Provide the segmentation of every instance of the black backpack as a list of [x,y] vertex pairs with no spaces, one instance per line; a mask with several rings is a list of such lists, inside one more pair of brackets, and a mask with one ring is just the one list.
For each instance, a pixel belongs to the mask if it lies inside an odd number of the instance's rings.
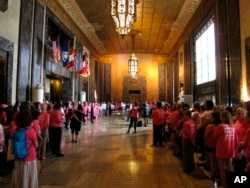
[[142,121],[141,120],[137,121],[136,127],[137,126],[138,127],[142,127]]

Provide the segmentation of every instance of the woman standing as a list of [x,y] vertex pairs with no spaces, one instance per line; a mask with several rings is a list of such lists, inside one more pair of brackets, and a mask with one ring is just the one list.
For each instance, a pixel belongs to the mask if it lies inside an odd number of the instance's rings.
[[[30,128],[26,130],[26,140],[28,148],[28,155],[23,159],[15,159],[13,172],[12,177],[12,187],[17,188],[22,188],[27,187],[38,188],[38,177],[37,172],[36,153],[36,149],[38,146],[37,135],[34,129]],[[29,110],[25,110],[18,113],[16,117],[16,121],[17,129],[23,129],[29,127],[32,121],[32,115],[30,111]]]
[[127,133],[131,132],[130,131],[130,129],[133,125],[134,127],[134,133],[136,133],[136,126],[139,116],[139,110],[138,103],[135,103],[132,107],[130,117],[130,123]]
[[72,137],[72,143],[77,143],[78,133],[79,132],[81,127],[81,123],[83,118],[82,110],[83,108],[81,104],[78,104],[77,110],[75,110],[71,116],[69,118],[71,122],[70,125]]
[[153,145],[151,146],[155,147],[157,146],[157,142],[158,143],[160,147],[165,146],[162,143],[162,130],[165,118],[164,115],[164,110],[162,108],[162,104],[159,100],[159,102],[157,102],[156,107],[152,112],[152,115],[151,115],[153,123]]
[[64,114],[62,114],[61,109],[61,104],[62,103],[58,102],[53,106],[53,110],[50,113],[50,121],[49,132],[49,136],[51,143],[52,154],[55,155],[57,156],[55,157],[61,157],[65,155],[60,152],[61,142],[62,133],[62,129],[64,126]]
[[[240,107],[236,109],[235,114],[235,121],[234,125],[238,139],[238,142],[241,143],[243,142],[247,131],[250,127],[246,117],[247,115],[247,110],[241,107]],[[234,171],[239,172],[244,172],[244,171],[246,164],[246,159],[244,154],[244,150],[242,150],[242,152],[237,155],[233,160],[234,167]]]
[[218,112],[212,112],[211,115],[211,123],[206,127],[204,137],[205,143],[205,147],[207,155],[209,161],[210,169],[210,175],[213,180],[215,179],[218,174],[218,169],[215,155],[216,147],[216,141],[214,138],[215,131],[217,127],[221,122],[220,117],[220,113]]
[[182,146],[183,171],[186,172],[191,172],[195,170],[194,150],[195,143],[196,129],[195,124],[191,117],[191,111],[189,110],[185,110],[183,114],[183,121],[184,119],[183,127],[181,131],[182,143],[183,148]]
[[216,144],[216,157],[218,162],[220,178],[223,187],[226,188],[227,186],[227,179],[228,177],[225,171],[225,165],[227,168],[228,173],[233,171],[233,167],[232,162],[236,152],[238,149],[238,140],[234,126],[230,123],[231,116],[229,111],[224,111],[220,113],[220,118],[222,123],[218,125],[215,132]]
[[41,112],[38,118],[41,130],[41,135],[43,139],[42,147],[40,153],[40,159],[42,160],[46,159],[46,155],[45,157],[46,151],[46,146],[49,134],[48,129],[49,125],[49,121],[50,115],[47,111],[47,103],[42,103],[41,108]]

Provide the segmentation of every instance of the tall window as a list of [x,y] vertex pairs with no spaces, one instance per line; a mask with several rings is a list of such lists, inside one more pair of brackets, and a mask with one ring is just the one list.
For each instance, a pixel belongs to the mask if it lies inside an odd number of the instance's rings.
[[197,85],[212,81],[216,79],[215,55],[215,42],[214,25],[214,21],[212,17],[206,24],[196,36],[194,37],[195,41],[195,57],[196,77],[196,85]]

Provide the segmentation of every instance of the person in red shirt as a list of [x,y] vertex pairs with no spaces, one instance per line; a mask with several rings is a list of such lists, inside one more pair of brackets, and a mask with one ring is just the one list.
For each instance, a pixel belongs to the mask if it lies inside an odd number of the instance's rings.
[[134,133],[136,133],[136,126],[139,116],[139,110],[138,103],[135,103],[132,107],[130,117],[130,122],[129,127],[127,133],[131,132],[130,131],[130,129],[133,125],[134,127]]
[[171,129],[170,140],[172,144],[174,150],[173,155],[178,156],[182,155],[181,154],[181,150],[180,146],[177,141],[179,136],[179,126],[182,119],[182,104],[180,103],[176,103],[175,105],[175,109],[171,114],[169,118],[170,127]]
[[61,109],[61,104],[60,102],[56,102],[54,106],[53,105],[53,109],[50,113],[50,119],[49,132],[49,136],[51,143],[52,154],[55,155],[57,156],[55,157],[61,157],[65,155],[60,152],[61,141],[62,133],[62,129],[64,125],[64,114],[62,114]]
[[182,152],[183,170],[185,172],[191,172],[195,170],[194,148],[195,144],[196,129],[195,124],[191,117],[191,111],[187,109],[183,111],[183,126],[180,133],[182,140]]
[[[240,107],[236,109],[235,114],[235,121],[234,125],[238,139],[239,143],[242,143],[244,140],[245,136],[250,124],[248,123],[246,118],[247,112],[248,111],[241,107]],[[244,150],[241,151],[243,152],[238,153],[233,160],[234,167],[234,171],[239,172],[244,172],[244,171],[246,164],[246,159],[244,154]]]
[[[12,176],[12,187],[27,187],[38,188],[38,179],[36,158],[36,150],[38,146],[37,134],[36,133],[34,129],[30,128],[26,130],[26,139],[28,147],[28,155],[23,159],[19,159],[15,158],[13,171]],[[22,110],[18,113],[16,117],[16,121],[17,129],[22,129],[30,126],[33,119],[32,115],[30,110],[26,110],[30,108],[28,103],[22,103],[22,106],[25,106],[23,112]]]
[[47,158],[45,156],[46,152],[46,144],[48,139],[49,131],[48,133],[49,121],[50,116],[49,113],[47,111],[47,105],[48,107],[47,103],[42,103],[41,108],[41,112],[38,118],[41,130],[41,135],[43,139],[43,141],[40,156],[41,154],[40,159],[44,160],[45,159]]
[[222,185],[222,187],[227,187],[227,178],[228,178],[225,172],[225,165],[227,168],[228,173],[233,171],[233,167],[232,162],[238,149],[238,140],[234,126],[230,123],[231,116],[230,112],[226,111],[222,111],[224,112],[221,112],[220,117],[222,123],[218,125],[215,132],[216,144],[216,156],[218,163],[220,178]]
[[206,127],[204,137],[205,143],[205,147],[209,163],[210,167],[210,175],[212,179],[216,178],[216,177],[218,174],[218,169],[217,169],[215,153],[216,149],[216,141],[214,137],[215,137],[215,131],[217,127],[221,122],[220,117],[220,113],[218,112],[213,112],[212,111],[210,119],[211,118],[210,122],[212,122]]
[[162,108],[162,104],[161,102],[157,102],[156,104],[156,108],[152,111],[152,115],[151,116],[153,123],[153,145],[151,146],[156,147],[158,142],[159,146],[165,146],[162,143],[162,130],[164,123],[165,117],[164,110]]

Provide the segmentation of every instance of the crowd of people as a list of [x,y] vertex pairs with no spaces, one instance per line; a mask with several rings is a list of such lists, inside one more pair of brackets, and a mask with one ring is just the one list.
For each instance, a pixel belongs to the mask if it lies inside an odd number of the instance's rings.
[[199,161],[204,161],[204,164],[210,172],[210,177],[213,181],[217,181],[224,187],[228,187],[228,183],[229,173],[234,171],[239,173],[250,172],[250,113],[242,107],[235,107],[235,108],[216,105],[210,100],[206,100],[202,105],[196,101],[192,106],[182,103],[176,103],[172,105],[167,104],[166,111],[166,125],[168,128],[169,138],[173,151],[173,155],[181,159],[184,172],[191,172],[195,170],[194,152],[200,153]]
[[[206,100],[203,104],[196,102],[191,105],[189,104],[178,102],[172,104],[165,102],[147,102],[131,104],[129,103],[90,103],[86,102],[80,103],[69,102],[64,105],[61,100],[53,104],[48,102],[38,103],[25,102],[23,103],[17,102],[10,112],[7,105],[0,105],[1,114],[0,117],[0,153],[8,143],[4,134],[4,127],[9,126],[9,138],[13,135],[16,129],[21,129],[27,127],[31,128],[27,133],[29,139],[27,141],[33,146],[29,148],[30,154],[23,160],[15,159],[13,174],[13,185],[31,185],[38,188],[36,159],[45,160],[47,151],[50,150],[52,155],[56,157],[61,157],[65,155],[61,152],[61,139],[63,129],[71,129],[72,143],[77,143],[78,139],[78,135],[82,125],[88,121],[92,124],[100,118],[111,115],[114,110],[122,110],[125,120],[129,121],[127,134],[133,126],[135,134],[139,118],[142,119],[143,125],[147,128],[150,118],[152,119],[153,129],[153,136],[152,147],[164,147],[164,141],[170,141],[173,155],[181,159],[182,163],[183,171],[188,173],[194,171],[196,167],[194,152],[200,153],[199,160],[203,161],[209,168],[210,174],[210,178],[215,181],[219,181],[223,187],[227,187],[228,172],[250,172],[250,113],[242,107],[227,107],[216,105],[210,100]],[[30,165],[23,165],[24,162]]]

